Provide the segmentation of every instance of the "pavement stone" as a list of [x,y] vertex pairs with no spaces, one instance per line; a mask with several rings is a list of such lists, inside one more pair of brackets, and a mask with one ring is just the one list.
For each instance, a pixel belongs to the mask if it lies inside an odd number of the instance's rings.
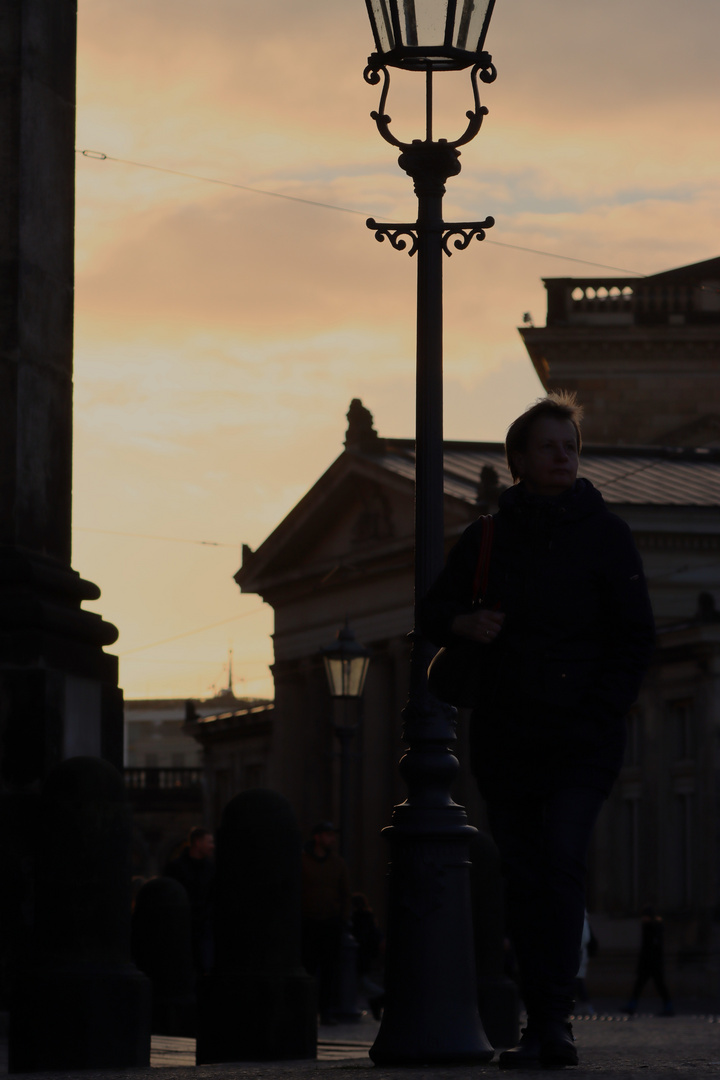
[[[360,1080],[359,1071],[372,1069],[372,1080],[484,1080],[499,1075],[496,1060],[483,1066],[390,1068],[373,1066],[366,1054],[379,1025],[367,1017],[357,1024],[319,1028],[319,1060],[227,1064],[197,1067],[191,1063],[192,1041],[155,1037],[152,1068],[23,1074],[30,1080],[66,1080],[77,1075],[77,1080],[236,1080],[304,1080],[320,1076],[327,1080]],[[646,1012],[630,1019],[619,1013],[602,1013],[598,1017],[573,1020],[580,1059],[579,1067],[564,1072],[575,1080],[594,1080],[603,1076],[612,1080],[702,1080],[712,1077],[720,1080],[720,1016],[710,1013],[661,1018]],[[520,1078],[538,1073],[530,1070],[514,1070],[510,1075]],[[0,1066],[0,1075],[7,1076],[6,1056]],[[182,1054],[183,1063],[171,1060],[174,1053]]]

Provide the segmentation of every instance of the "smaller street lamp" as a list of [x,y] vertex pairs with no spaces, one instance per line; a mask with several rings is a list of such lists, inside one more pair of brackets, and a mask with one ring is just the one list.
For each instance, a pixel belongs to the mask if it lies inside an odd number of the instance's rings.
[[322,650],[322,654],[331,697],[345,699],[360,698],[363,693],[371,652],[357,642],[346,618],[345,624],[337,633],[335,643]]
[[[335,641],[321,652],[323,660],[330,694],[334,701],[342,702],[342,710],[335,710],[334,731],[340,743],[341,753],[340,796],[340,854],[347,859],[349,810],[349,775],[350,743],[356,732],[359,703],[363,693],[371,652],[357,641],[346,618],[344,626],[337,631]],[[350,701],[356,701],[354,709],[349,709]]]
[[[330,694],[333,699],[334,715],[334,731],[340,743],[340,855],[347,860],[348,853],[350,772],[350,743],[356,733],[359,722],[359,710],[371,654],[369,650],[357,642],[346,617],[345,624],[337,632],[335,641],[321,652],[323,660]],[[357,984],[356,973],[358,945],[346,925],[343,934],[342,943],[337,1017],[349,1021],[358,1021],[362,1015],[357,1009]],[[336,707],[335,702],[342,703],[342,708]]]

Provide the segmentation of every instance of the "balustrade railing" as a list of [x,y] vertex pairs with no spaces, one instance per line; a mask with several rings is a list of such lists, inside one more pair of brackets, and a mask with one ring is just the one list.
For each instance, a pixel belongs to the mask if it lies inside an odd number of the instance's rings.
[[197,789],[202,784],[202,769],[198,768],[178,767],[174,768],[148,767],[125,767],[124,772],[125,787],[132,790],[154,790],[173,791]]
[[655,282],[651,279],[635,278],[593,278],[589,279],[545,279],[548,295],[548,325],[566,322],[595,322],[599,317],[620,323],[693,322],[720,321],[720,282],[707,281],[688,284]]

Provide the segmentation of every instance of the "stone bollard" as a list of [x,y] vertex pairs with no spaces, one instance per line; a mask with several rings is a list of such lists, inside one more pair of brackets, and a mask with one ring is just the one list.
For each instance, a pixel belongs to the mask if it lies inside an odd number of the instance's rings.
[[42,789],[35,849],[35,909],[32,951],[19,973],[10,1010],[9,1041],[9,1072],[148,1066],[150,1054],[150,983],[130,961],[131,810],[126,801],[122,777],[112,765],[98,758],[77,757],[65,761],[50,772]]
[[170,1036],[194,1037],[196,1032],[195,976],[192,957],[190,904],[186,891],[180,883],[169,877],[157,877],[146,882],[138,891],[132,921],[132,954],[137,967],[150,979],[152,986],[152,1033]]
[[487,834],[479,833],[470,840],[471,882],[479,1013],[488,1038],[494,1048],[507,1048],[517,1045],[519,1038],[519,995],[517,986],[504,972],[505,959],[504,948],[505,924],[502,881],[499,854],[493,840]]
[[211,974],[198,980],[198,1008],[197,1064],[240,1061],[312,1058],[316,1056],[317,1026],[315,983],[301,966],[301,838],[291,806],[281,794],[259,789],[238,794],[226,805],[217,834],[215,894],[215,966]]

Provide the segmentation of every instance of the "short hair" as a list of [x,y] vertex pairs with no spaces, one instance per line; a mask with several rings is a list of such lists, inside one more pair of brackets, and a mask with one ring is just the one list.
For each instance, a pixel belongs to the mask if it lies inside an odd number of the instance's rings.
[[188,842],[190,846],[197,841],[202,839],[206,836],[211,834],[211,830],[200,826],[196,826],[191,829],[188,835]]
[[577,403],[575,392],[561,391],[552,391],[545,397],[539,399],[514,421],[508,429],[505,442],[506,455],[509,468],[515,483],[520,479],[513,460],[514,455],[526,451],[530,431],[536,420],[547,418],[570,421],[574,426],[577,438],[578,453],[582,448],[580,424],[583,416],[583,407]]

